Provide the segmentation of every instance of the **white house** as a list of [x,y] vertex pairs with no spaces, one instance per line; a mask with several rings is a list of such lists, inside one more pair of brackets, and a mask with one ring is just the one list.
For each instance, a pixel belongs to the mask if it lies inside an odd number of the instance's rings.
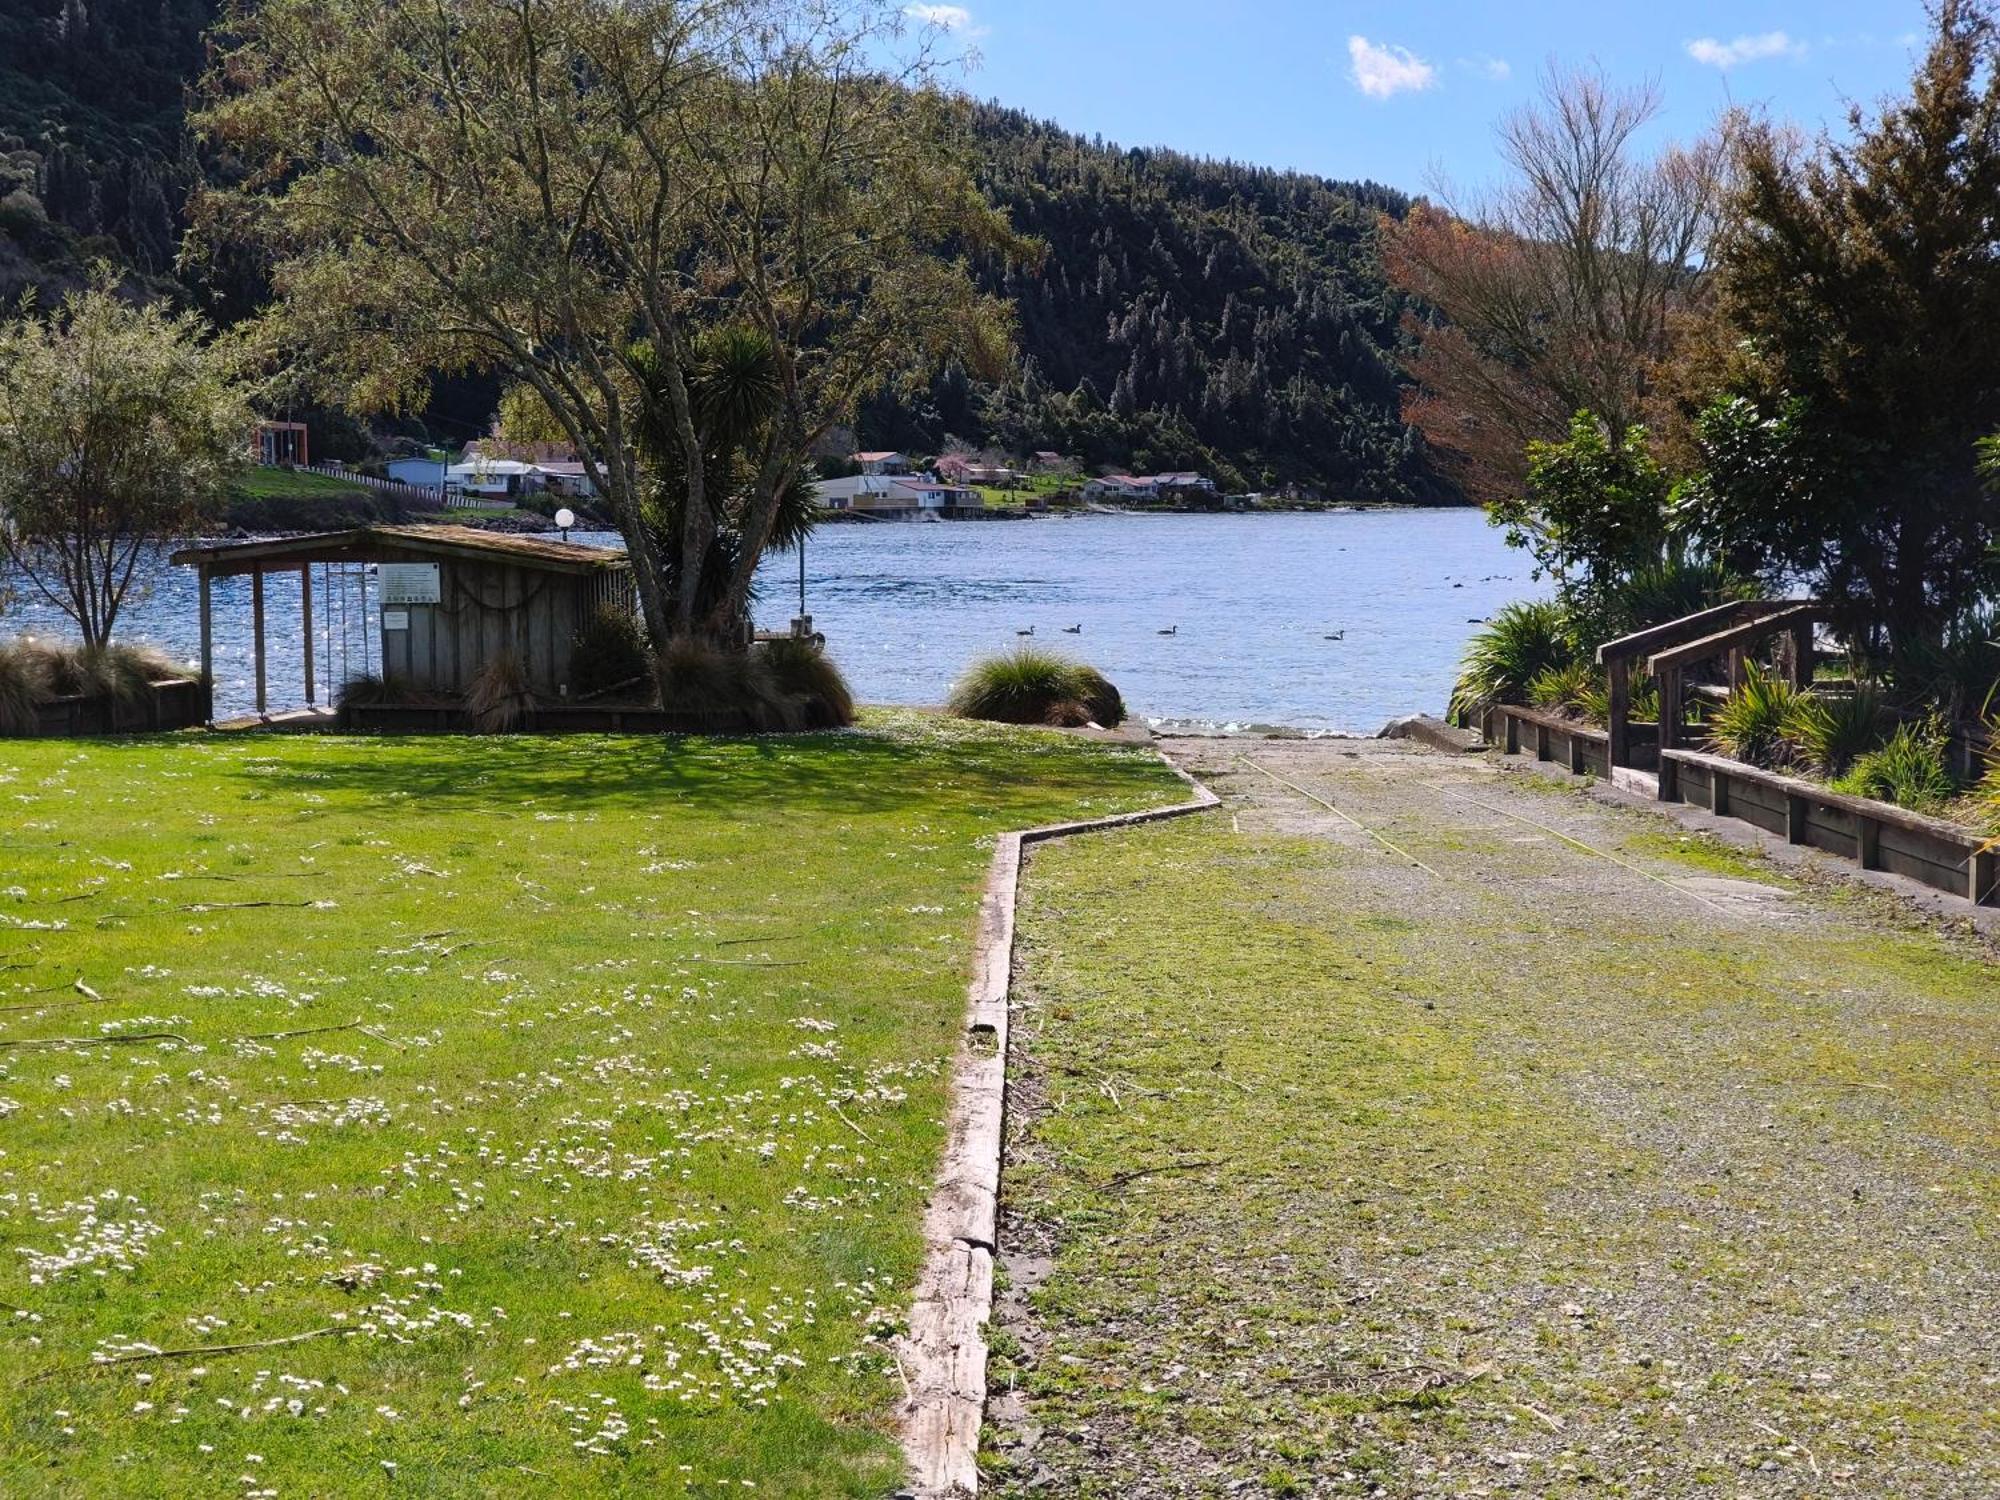
[[535,464],[519,460],[482,457],[446,467],[444,481],[448,491],[497,499],[510,499],[543,488],[542,477]]
[[909,472],[910,464],[908,458],[899,452],[887,451],[864,451],[851,456],[863,475],[899,475]]

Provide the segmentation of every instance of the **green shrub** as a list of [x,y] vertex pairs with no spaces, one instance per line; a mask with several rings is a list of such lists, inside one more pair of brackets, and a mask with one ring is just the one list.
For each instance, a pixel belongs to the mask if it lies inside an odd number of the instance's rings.
[[642,624],[631,611],[608,606],[600,608],[573,638],[569,669],[570,693],[575,700],[589,700],[632,685],[645,694],[652,688],[650,654]]
[[804,704],[785,695],[764,652],[721,649],[691,637],[672,641],[660,652],[661,706],[700,732],[727,734],[754,732],[793,732],[808,727]]
[[1609,592],[1610,628],[1617,634],[1625,634],[1673,621],[1734,599],[1753,597],[1757,591],[1718,562],[1685,559],[1661,561],[1641,568],[1616,584]]
[[1523,702],[1531,684],[1549,669],[1566,667],[1579,658],[1562,607],[1553,601],[1518,601],[1505,606],[1469,641],[1447,711],[1452,720],[1463,723],[1493,702]]
[[767,642],[760,650],[780,692],[800,702],[809,728],[845,727],[853,722],[855,706],[850,688],[838,668],[819,645],[811,640],[787,638]]
[[1843,774],[1857,758],[1877,745],[1882,735],[1884,708],[1879,690],[1868,684],[1857,684],[1852,693],[1829,696],[1810,692],[1798,694],[1784,731],[1794,750],[1797,759],[1822,776],[1835,777]]
[[1975,791],[1975,809],[1983,830],[1996,844],[2000,844],[2000,716],[1987,721],[1989,740],[1983,752],[1984,771]]
[[1800,694],[1785,678],[1764,670],[1753,663],[1747,666],[1744,682],[1709,717],[1707,727],[1712,742],[1723,753],[1748,764],[1765,767],[1783,766],[1793,759],[1793,745],[1787,734],[1797,717]]
[[1111,728],[1124,720],[1125,708],[1116,688],[1094,669],[1057,654],[1026,645],[1010,653],[976,661],[953,687],[946,706],[959,717],[997,722],[1072,727],[1092,722]]
[[1956,795],[1958,789],[1947,764],[1949,729],[1940,716],[1901,723],[1881,746],[1858,757],[1848,773],[1833,783],[1835,790],[1892,802],[1918,812],[1937,813]]
[[1583,661],[1573,661],[1563,666],[1546,668],[1531,681],[1527,690],[1529,706],[1572,716],[1589,718],[1601,723],[1608,719],[1609,709],[1608,687],[1593,664]]

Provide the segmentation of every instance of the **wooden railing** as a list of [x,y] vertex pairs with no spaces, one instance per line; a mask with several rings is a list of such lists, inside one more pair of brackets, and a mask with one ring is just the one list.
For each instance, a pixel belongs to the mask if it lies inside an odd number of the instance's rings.
[[[379,490],[429,505],[449,505],[456,503],[443,485],[433,486],[421,485],[369,475],[337,464],[315,463],[283,466],[295,471],[312,473]],[[475,504],[480,502],[473,500],[464,503]]]
[[1719,815],[1730,816],[1786,838],[1789,842],[1823,849],[1855,860],[1864,869],[1885,870],[1984,905],[2000,905],[2000,851],[1971,829],[1882,802],[1835,792],[1824,786],[1705,753],[1668,747],[1661,750],[1659,796],[1665,801],[1691,801]]

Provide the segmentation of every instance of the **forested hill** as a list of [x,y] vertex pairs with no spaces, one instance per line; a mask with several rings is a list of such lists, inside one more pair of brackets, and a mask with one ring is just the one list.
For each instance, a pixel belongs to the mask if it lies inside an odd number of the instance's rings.
[[1399,413],[1400,380],[1394,357],[1403,302],[1383,281],[1373,242],[1377,215],[1402,213],[1408,200],[1379,184],[1338,182],[1156,150],[1120,150],[995,106],[975,113],[989,193],[1049,252],[1039,270],[984,266],[983,277],[1020,307],[1021,378],[998,392],[981,392],[956,375],[937,381],[928,407],[878,403],[862,423],[865,446],[929,449],[950,435],[1015,451],[1051,449],[1139,469],[1206,467],[1234,486],[1266,489],[1293,482],[1341,498],[1443,499]]
[[[935,451],[951,438],[1019,453],[1052,448],[1097,465],[1207,470],[1230,488],[1270,489],[1293,484],[1336,498],[1445,499],[1400,416],[1396,348],[1402,299],[1384,286],[1373,247],[1376,215],[1404,211],[1403,196],[1375,183],[1343,183],[1155,150],[1120,150],[994,105],[973,111],[987,187],[1019,228],[1047,245],[1046,261],[1034,270],[986,264],[980,274],[1020,307],[1021,375],[999,390],[977,388],[956,371],[939,378],[926,402],[875,402],[860,421],[862,445]],[[181,117],[218,0],[0,0],[0,300],[11,306],[31,286],[47,301],[82,277],[88,260],[105,255],[168,290],[187,189],[199,169]],[[434,414],[439,436],[457,439],[484,428],[493,395],[486,382],[457,383]],[[254,274],[205,310],[225,318],[256,282]]]

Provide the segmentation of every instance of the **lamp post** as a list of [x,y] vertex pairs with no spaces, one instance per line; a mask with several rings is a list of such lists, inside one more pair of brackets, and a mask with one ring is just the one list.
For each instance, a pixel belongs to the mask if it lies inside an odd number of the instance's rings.
[[575,526],[576,518],[572,510],[566,507],[562,507],[557,510],[553,518],[555,523],[561,532],[563,541],[567,542],[570,528]]

